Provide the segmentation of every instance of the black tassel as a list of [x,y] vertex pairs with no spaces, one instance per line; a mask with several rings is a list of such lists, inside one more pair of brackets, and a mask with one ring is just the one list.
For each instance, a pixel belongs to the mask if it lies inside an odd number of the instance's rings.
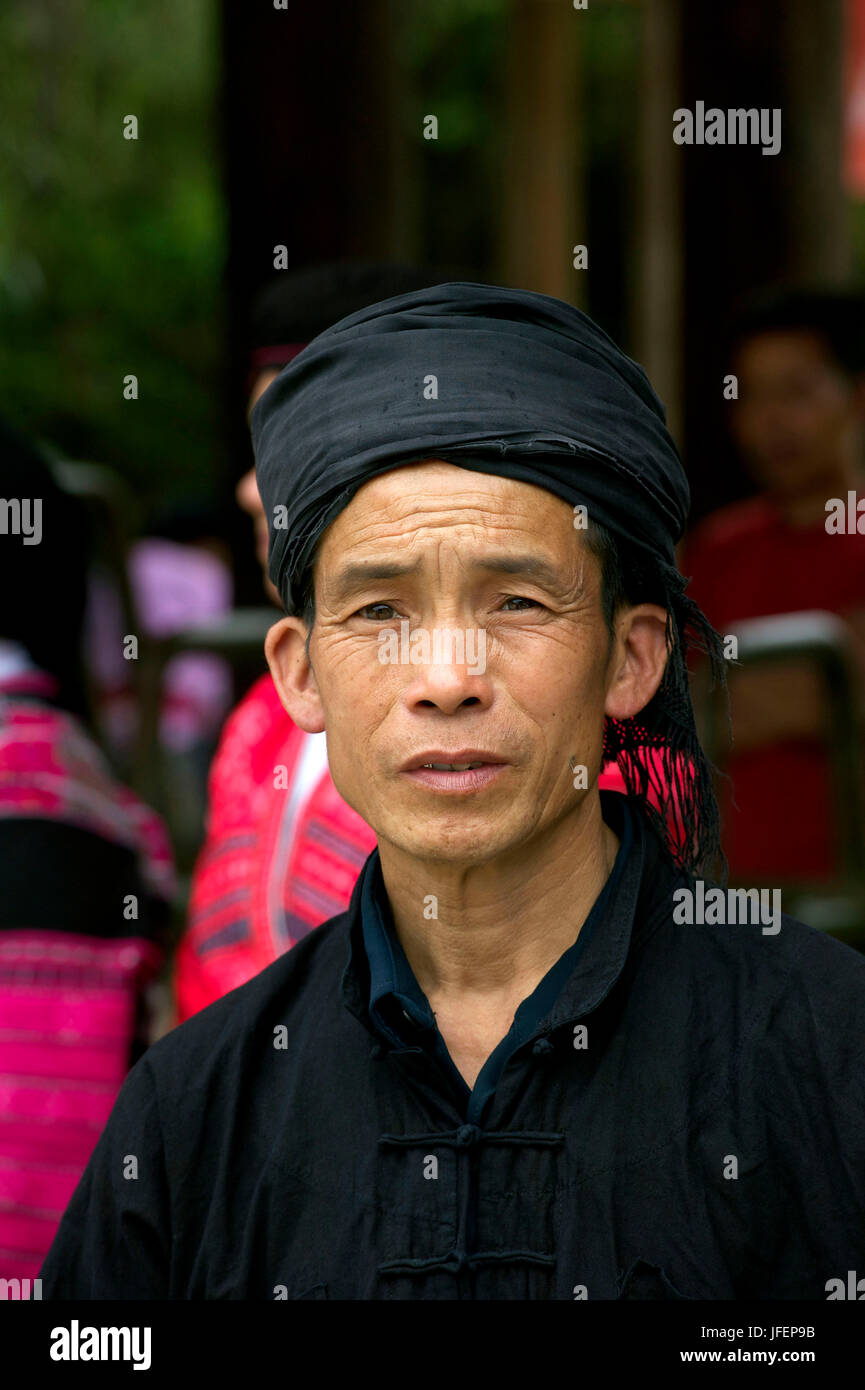
[[[713,678],[726,692],[726,673],[722,638],[709,623],[696,603],[685,594],[685,580],[674,567],[665,565],[653,576],[662,589],[667,616],[667,661],[661,685],[651,703],[635,718],[623,721],[605,719],[604,761],[616,761],[627,789],[677,868],[692,882],[697,876],[726,886],[728,870],[720,841],[720,816],[713,785],[714,770],[698,739],[688,681],[687,658],[690,649],[704,653],[710,660]],[[655,757],[646,757],[646,750],[654,750]]]

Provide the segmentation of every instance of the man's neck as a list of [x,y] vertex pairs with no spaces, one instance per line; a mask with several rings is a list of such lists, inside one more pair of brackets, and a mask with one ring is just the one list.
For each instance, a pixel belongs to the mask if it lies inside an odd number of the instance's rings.
[[488,1010],[491,1017],[511,1015],[576,939],[612,868],[620,843],[603,820],[597,793],[540,842],[531,842],[478,866],[418,860],[385,842],[380,843],[381,866],[397,935],[420,986],[434,1010],[471,1003]]

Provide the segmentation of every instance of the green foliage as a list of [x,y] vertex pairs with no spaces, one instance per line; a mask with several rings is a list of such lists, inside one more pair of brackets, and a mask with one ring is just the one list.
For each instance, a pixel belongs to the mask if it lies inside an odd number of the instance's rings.
[[[409,196],[415,217],[416,241],[411,256],[420,262],[465,268],[466,273],[484,274],[493,254],[490,210],[495,204],[496,166],[499,161],[508,0],[397,0],[396,6],[396,59],[401,68],[405,95],[400,121],[402,138],[415,153]],[[418,143],[425,114],[436,114],[439,124],[437,141],[418,154]]]
[[[6,0],[0,11],[0,88],[3,92],[0,161],[0,411],[20,427],[69,453],[115,467],[144,501],[165,503],[212,494],[220,436],[218,373],[222,334],[220,284],[225,241],[214,113],[214,91],[218,66],[217,6],[205,0],[150,0],[143,6],[112,0]],[[139,377],[139,400],[123,400],[122,379],[129,372]],[[123,139],[124,116],[138,116],[138,140]]]

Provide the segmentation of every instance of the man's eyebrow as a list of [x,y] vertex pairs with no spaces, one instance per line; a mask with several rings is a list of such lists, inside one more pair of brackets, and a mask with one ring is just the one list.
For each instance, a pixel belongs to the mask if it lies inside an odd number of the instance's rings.
[[564,578],[554,565],[536,554],[508,554],[500,556],[492,556],[478,561],[478,567],[496,573],[529,577],[538,579],[554,587],[561,587]]
[[405,577],[413,573],[416,568],[415,564],[373,562],[368,564],[361,562],[355,562],[346,565],[338,571],[333,580],[335,589],[341,592],[349,592],[368,583]]
[[[556,588],[562,587],[563,577],[553,564],[534,554],[509,554],[479,557],[471,562],[475,568],[489,572],[535,578]],[[368,583],[401,578],[411,575],[417,568],[417,563],[351,562],[338,571],[334,579],[334,587],[340,592],[349,592]]]

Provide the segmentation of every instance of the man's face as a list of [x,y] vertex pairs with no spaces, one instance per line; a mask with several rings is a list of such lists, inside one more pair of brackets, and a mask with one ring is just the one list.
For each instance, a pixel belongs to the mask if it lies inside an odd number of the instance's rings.
[[[316,559],[316,617],[310,645],[311,679],[325,717],[305,719],[303,727],[326,727],[329,764],[337,789],[379,836],[415,856],[452,861],[482,862],[541,835],[575,810],[587,792],[576,790],[569,758],[586,768],[589,789],[600,770],[605,703],[616,654],[601,609],[600,564],[587,549],[567,503],[541,488],[434,461],[395,469],[366,483],[325,532]],[[383,659],[379,633],[393,632],[391,654],[407,619],[411,635],[423,628],[429,637],[426,660]],[[436,660],[433,631],[446,628],[465,637],[466,651],[480,651],[479,629],[486,635],[483,671],[455,661],[444,646]],[[478,773],[422,771],[416,762],[481,762],[487,765]],[[297,667],[301,651],[298,638],[282,669]],[[289,709],[298,718],[299,701]]]
[[819,335],[805,330],[781,330],[756,334],[739,345],[734,365],[739,395],[732,416],[734,435],[757,482],[772,492],[782,495],[795,495],[831,482],[853,446],[860,421],[859,395],[850,380],[833,361]]

